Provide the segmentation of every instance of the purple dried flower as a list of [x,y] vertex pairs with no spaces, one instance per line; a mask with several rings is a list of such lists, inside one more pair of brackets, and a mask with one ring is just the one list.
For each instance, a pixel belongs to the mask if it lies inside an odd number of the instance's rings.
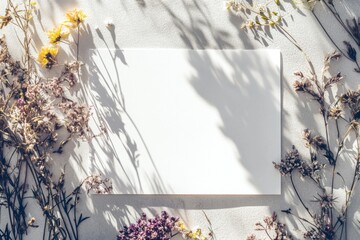
[[147,218],[146,214],[142,213],[140,218],[136,222],[136,223],[129,226],[124,226],[124,228],[119,231],[119,235],[117,236],[117,240],[151,240],[149,239],[158,240],[169,240],[173,236],[173,232],[176,231],[175,225],[180,218],[169,216],[167,212],[163,211],[160,216],[157,216],[153,218]]
[[298,150],[293,145],[292,150],[290,150],[285,156],[285,158],[281,159],[281,162],[279,163],[274,163],[275,168],[278,169],[281,174],[281,175],[285,176],[286,175],[290,175],[295,169],[299,169],[303,164],[304,163],[299,154]]

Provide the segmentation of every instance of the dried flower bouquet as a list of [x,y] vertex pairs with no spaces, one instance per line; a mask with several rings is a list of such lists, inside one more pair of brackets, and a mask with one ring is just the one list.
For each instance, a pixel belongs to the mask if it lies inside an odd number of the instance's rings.
[[[304,55],[308,68],[308,73],[298,71],[294,73],[296,79],[293,84],[295,91],[303,94],[316,103],[321,116],[324,135],[308,129],[303,130],[303,137],[305,145],[309,152],[308,156],[301,155],[295,146],[283,157],[279,163],[274,163],[275,168],[288,180],[301,206],[292,206],[281,211],[297,220],[301,226],[302,238],[309,239],[321,239],[325,240],[348,239],[347,233],[350,225],[349,210],[356,191],[356,186],[360,178],[360,141],[359,137],[360,101],[360,89],[352,90],[346,90],[343,86],[343,76],[340,72],[333,74],[331,67],[331,61],[338,60],[341,56],[356,64],[355,72],[360,72],[356,49],[352,46],[359,46],[359,24],[356,18],[344,21],[338,10],[339,4],[332,0],[310,1],[296,1],[296,4],[303,4],[320,26],[337,51],[325,56],[322,69],[317,71],[308,56],[298,42],[287,30],[283,20],[289,14],[282,11],[284,2],[277,0],[273,1],[267,1],[261,5],[252,4],[241,1],[226,1],[226,8],[247,19],[242,28],[250,30],[256,35],[258,31],[263,31],[267,28],[277,31],[288,39]],[[322,24],[315,11],[315,5],[320,2],[331,13],[335,20],[346,33],[349,40],[342,41],[346,49],[342,49]],[[279,222],[275,213],[256,224],[258,230],[263,231],[268,239],[290,239],[294,238],[287,230],[284,224]],[[315,190],[309,194],[313,196],[308,199],[309,193],[301,192],[299,185],[307,183],[314,185]],[[337,194],[336,190],[342,191],[345,197],[343,199]],[[252,234],[248,239],[254,240],[259,238]],[[348,169],[352,169],[351,176],[346,176]],[[305,215],[298,213],[305,210]],[[347,154],[350,150],[354,154]]]
[[[7,0],[5,15],[0,17],[0,28],[14,27],[19,35],[19,44],[22,48],[22,58],[18,61],[11,56],[4,35],[0,40],[0,188],[0,208],[1,212],[0,239],[23,239],[29,232],[31,228],[44,228],[35,231],[42,231],[42,239],[79,239],[79,225],[88,218],[78,213],[77,206],[79,202],[80,188],[83,183],[79,183],[78,187],[69,191],[65,179],[65,172],[61,173],[59,177],[55,177],[52,165],[52,155],[61,154],[66,144],[70,141],[91,137],[88,125],[90,114],[88,108],[72,97],[69,90],[74,87],[79,79],[81,64],[78,60],[78,51],[72,62],[59,64],[56,58],[60,49],[59,44],[64,41],[72,42],[68,38],[72,30],[79,38],[72,40],[76,43],[68,46],[78,48],[82,23],[87,16],[80,10],[76,9],[67,13],[63,23],[48,32],[49,45],[42,47],[38,54],[37,63],[33,56],[32,41],[32,20],[38,10],[36,2],[28,0],[21,3],[16,3],[11,0]],[[40,69],[42,67],[49,69],[62,67],[61,75],[50,77],[44,77]],[[28,218],[35,203],[43,214],[43,219]]]

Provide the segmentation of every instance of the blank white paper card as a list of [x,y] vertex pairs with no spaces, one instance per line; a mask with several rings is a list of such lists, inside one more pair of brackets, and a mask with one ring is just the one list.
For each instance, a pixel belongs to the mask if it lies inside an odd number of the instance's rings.
[[91,77],[89,83],[91,105],[93,110],[92,126],[95,133],[102,125],[108,132],[93,139],[90,145],[91,171],[102,174],[112,180],[114,193],[133,194],[280,194],[281,188],[280,174],[274,169],[272,162],[281,160],[281,103],[280,50],[196,50],[174,49],[127,49],[121,50],[97,49],[90,51],[90,71]]

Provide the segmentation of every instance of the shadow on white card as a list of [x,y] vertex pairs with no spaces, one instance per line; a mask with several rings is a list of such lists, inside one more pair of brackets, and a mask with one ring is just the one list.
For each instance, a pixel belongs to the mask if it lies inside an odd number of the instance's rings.
[[134,194],[280,194],[281,186],[280,177],[271,163],[280,159],[281,149],[281,117],[280,52],[276,50],[213,50],[131,49],[119,50],[99,49],[91,51],[91,62],[90,100],[94,109],[93,130],[102,124],[106,127],[108,134],[94,139],[91,144],[91,158],[92,170],[112,179],[115,193]]

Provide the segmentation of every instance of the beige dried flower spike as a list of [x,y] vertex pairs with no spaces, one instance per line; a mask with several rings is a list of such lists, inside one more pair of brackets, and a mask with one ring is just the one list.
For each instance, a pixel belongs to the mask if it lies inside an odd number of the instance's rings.
[[10,14],[10,10],[8,9],[6,9],[5,14],[4,16],[0,16],[0,29],[1,29],[5,27],[11,22],[12,18],[12,16]]

